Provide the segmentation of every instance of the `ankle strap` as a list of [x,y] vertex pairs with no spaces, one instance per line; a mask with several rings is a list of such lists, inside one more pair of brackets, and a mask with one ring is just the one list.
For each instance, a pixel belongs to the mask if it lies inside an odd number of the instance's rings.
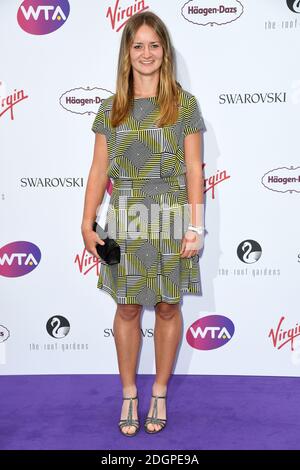
[[123,400],[133,400],[139,398],[137,396],[135,397],[128,397],[124,398],[123,396]]
[[156,396],[152,395],[153,398],[161,398],[165,399],[167,397],[165,396]]

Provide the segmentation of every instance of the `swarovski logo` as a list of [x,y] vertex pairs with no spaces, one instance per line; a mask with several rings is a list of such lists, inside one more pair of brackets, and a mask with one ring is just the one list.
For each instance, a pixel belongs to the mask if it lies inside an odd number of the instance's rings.
[[271,92],[265,93],[257,92],[255,93],[247,93],[241,94],[237,93],[233,94],[219,94],[219,104],[248,104],[283,103],[287,102],[287,92]]

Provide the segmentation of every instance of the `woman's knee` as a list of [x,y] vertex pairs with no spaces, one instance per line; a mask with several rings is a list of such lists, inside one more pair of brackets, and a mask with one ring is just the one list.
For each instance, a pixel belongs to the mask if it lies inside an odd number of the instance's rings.
[[140,316],[140,314],[142,310],[142,306],[135,304],[128,304],[122,305],[124,304],[118,304],[117,311],[117,313],[122,319],[127,320],[131,320],[135,319]]
[[155,311],[158,316],[163,319],[170,319],[174,318],[174,316],[178,315],[180,311],[179,304],[180,303],[173,304],[169,304],[165,302],[159,302],[155,307]]

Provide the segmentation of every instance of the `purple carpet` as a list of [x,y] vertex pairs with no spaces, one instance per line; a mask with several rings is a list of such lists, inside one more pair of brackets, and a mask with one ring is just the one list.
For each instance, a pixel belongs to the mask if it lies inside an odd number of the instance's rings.
[[[83,375],[59,376],[45,375],[41,376],[0,376],[1,396],[0,419],[0,449],[79,449],[118,450],[129,449],[207,450],[248,449],[299,449],[300,421],[300,409],[299,405],[300,387],[299,378],[173,375],[169,383],[167,406],[168,420],[167,427],[158,435],[149,435],[141,428],[138,435],[132,438],[123,437],[117,427],[121,408],[121,383],[118,375]],[[138,375],[137,380],[139,399],[139,414],[142,425],[149,407],[151,388],[154,377],[149,375]]]

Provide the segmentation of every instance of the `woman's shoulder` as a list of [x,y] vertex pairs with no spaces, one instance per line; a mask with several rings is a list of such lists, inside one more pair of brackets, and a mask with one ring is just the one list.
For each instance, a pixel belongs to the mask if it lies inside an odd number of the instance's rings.
[[113,101],[115,94],[113,94],[101,100],[101,106],[104,111],[110,111],[112,108]]
[[180,105],[184,107],[188,107],[190,102],[191,102],[191,99],[195,99],[195,97],[192,93],[187,90],[181,87],[179,96],[180,98]]

